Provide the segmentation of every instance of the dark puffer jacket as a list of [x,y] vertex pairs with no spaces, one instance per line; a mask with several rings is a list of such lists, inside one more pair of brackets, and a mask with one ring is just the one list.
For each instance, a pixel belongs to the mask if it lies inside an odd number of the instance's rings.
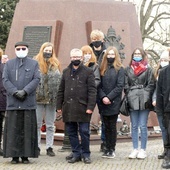
[[153,109],[152,104],[152,97],[155,87],[155,80],[153,72],[150,66],[149,68],[148,66],[147,70],[138,76],[135,75],[134,72],[131,67],[128,66],[125,71],[125,93],[127,94],[128,98],[128,103],[131,111],[132,110],[142,110],[149,109],[149,110]]
[[[109,116],[119,114],[120,105],[121,101],[122,92],[124,85],[124,78],[125,80],[124,73],[124,68],[120,68],[120,69],[117,73],[113,66],[110,66],[106,71],[104,75],[105,76],[101,76],[101,83],[98,90],[97,102],[98,102],[99,113],[105,116]],[[108,105],[103,104],[102,100],[104,97],[108,97],[110,99],[111,103],[112,104]]]
[[2,80],[2,76],[4,64],[0,63],[0,111],[5,111],[6,109],[6,91],[3,85]]

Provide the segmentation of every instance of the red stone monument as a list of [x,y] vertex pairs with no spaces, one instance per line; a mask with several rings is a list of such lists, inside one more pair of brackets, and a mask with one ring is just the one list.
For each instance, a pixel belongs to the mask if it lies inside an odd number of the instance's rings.
[[[8,39],[5,53],[11,58],[15,57],[14,50],[14,44],[21,40],[27,40],[30,45],[30,50],[32,55],[38,53],[39,48],[43,42],[47,41],[51,41],[55,45],[56,53],[61,63],[62,69],[64,69],[70,63],[69,55],[71,48],[81,48],[82,46],[90,43],[90,32],[94,29],[100,29],[105,35],[110,27],[114,28],[116,34],[121,37],[121,41],[125,46],[123,50],[126,56],[122,63],[127,66],[131,54],[135,47],[142,46],[141,35],[136,12],[135,7],[132,3],[128,2],[116,2],[112,0],[20,0],[16,7],[11,28]],[[98,126],[99,116],[96,108],[92,118],[92,123]],[[62,123],[58,123],[57,126],[58,129],[63,129]]]

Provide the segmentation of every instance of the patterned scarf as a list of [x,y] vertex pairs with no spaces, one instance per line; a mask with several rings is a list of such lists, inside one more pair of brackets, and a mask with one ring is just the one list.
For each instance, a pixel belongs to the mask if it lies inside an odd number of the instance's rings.
[[139,62],[133,61],[132,60],[131,67],[134,71],[134,73],[137,77],[138,76],[145,71],[146,71],[147,67],[148,69],[147,62],[143,60]]

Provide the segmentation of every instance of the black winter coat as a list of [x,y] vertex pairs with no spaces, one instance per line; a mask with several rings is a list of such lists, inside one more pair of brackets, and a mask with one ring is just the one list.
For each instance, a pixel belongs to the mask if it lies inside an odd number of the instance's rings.
[[2,76],[4,65],[5,64],[0,63],[0,111],[5,111],[6,109],[6,91],[3,85],[2,80]]
[[[109,66],[104,75],[105,76],[101,76],[101,83],[98,90],[98,95],[97,99],[99,111],[99,113],[105,116],[109,116],[119,114],[120,105],[121,101],[122,92],[124,85],[124,78],[125,80],[124,72],[125,74],[124,68],[120,68],[120,69],[117,73],[113,66]],[[104,97],[108,97],[110,99],[111,103],[112,104],[108,105],[103,104],[102,100]]]
[[153,72],[150,66],[149,68],[148,66],[147,70],[138,76],[135,75],[134,72],[131,67],[128,66],[125,70],[125,94],[126,94],[128,98],[128,103],[131,111],[132,110],[143,110],[147,109],[151,110],[153,109],[152,102],[152,97],[155,87],[155,80]]
[[157,98],[156,103],[156,111],[162,113],[170,113],[170,65],[166,67],[161,69],[158,80],[157,85],[157,89],[156,94]]
[[66,69],[64,69],[61,81],[58,92],[57,99],[57,110],[61,110],[62,108],[63,121],[66,122],[90,122],[91,116],[91,114],[87,114],[86,111],[88,109],[93,110],[95,106],[96,102],[96,95],[97,91],[95,83],[94,75],[93,70],[81,64],[79,67],[75,72],[73,72],[72,65],[71,63]]

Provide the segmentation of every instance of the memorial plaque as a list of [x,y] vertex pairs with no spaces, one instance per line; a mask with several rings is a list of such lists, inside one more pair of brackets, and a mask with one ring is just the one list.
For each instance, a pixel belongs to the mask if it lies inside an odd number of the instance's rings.
[[38,54],[39,51],[41,46],[44,42],[49,42],[51,39],[51,28],[53,27],[49,26],[28,26],[24,28],[23,39],[23,41],[26,41],[29,45],[29,56],[32,57],[33,57]]

